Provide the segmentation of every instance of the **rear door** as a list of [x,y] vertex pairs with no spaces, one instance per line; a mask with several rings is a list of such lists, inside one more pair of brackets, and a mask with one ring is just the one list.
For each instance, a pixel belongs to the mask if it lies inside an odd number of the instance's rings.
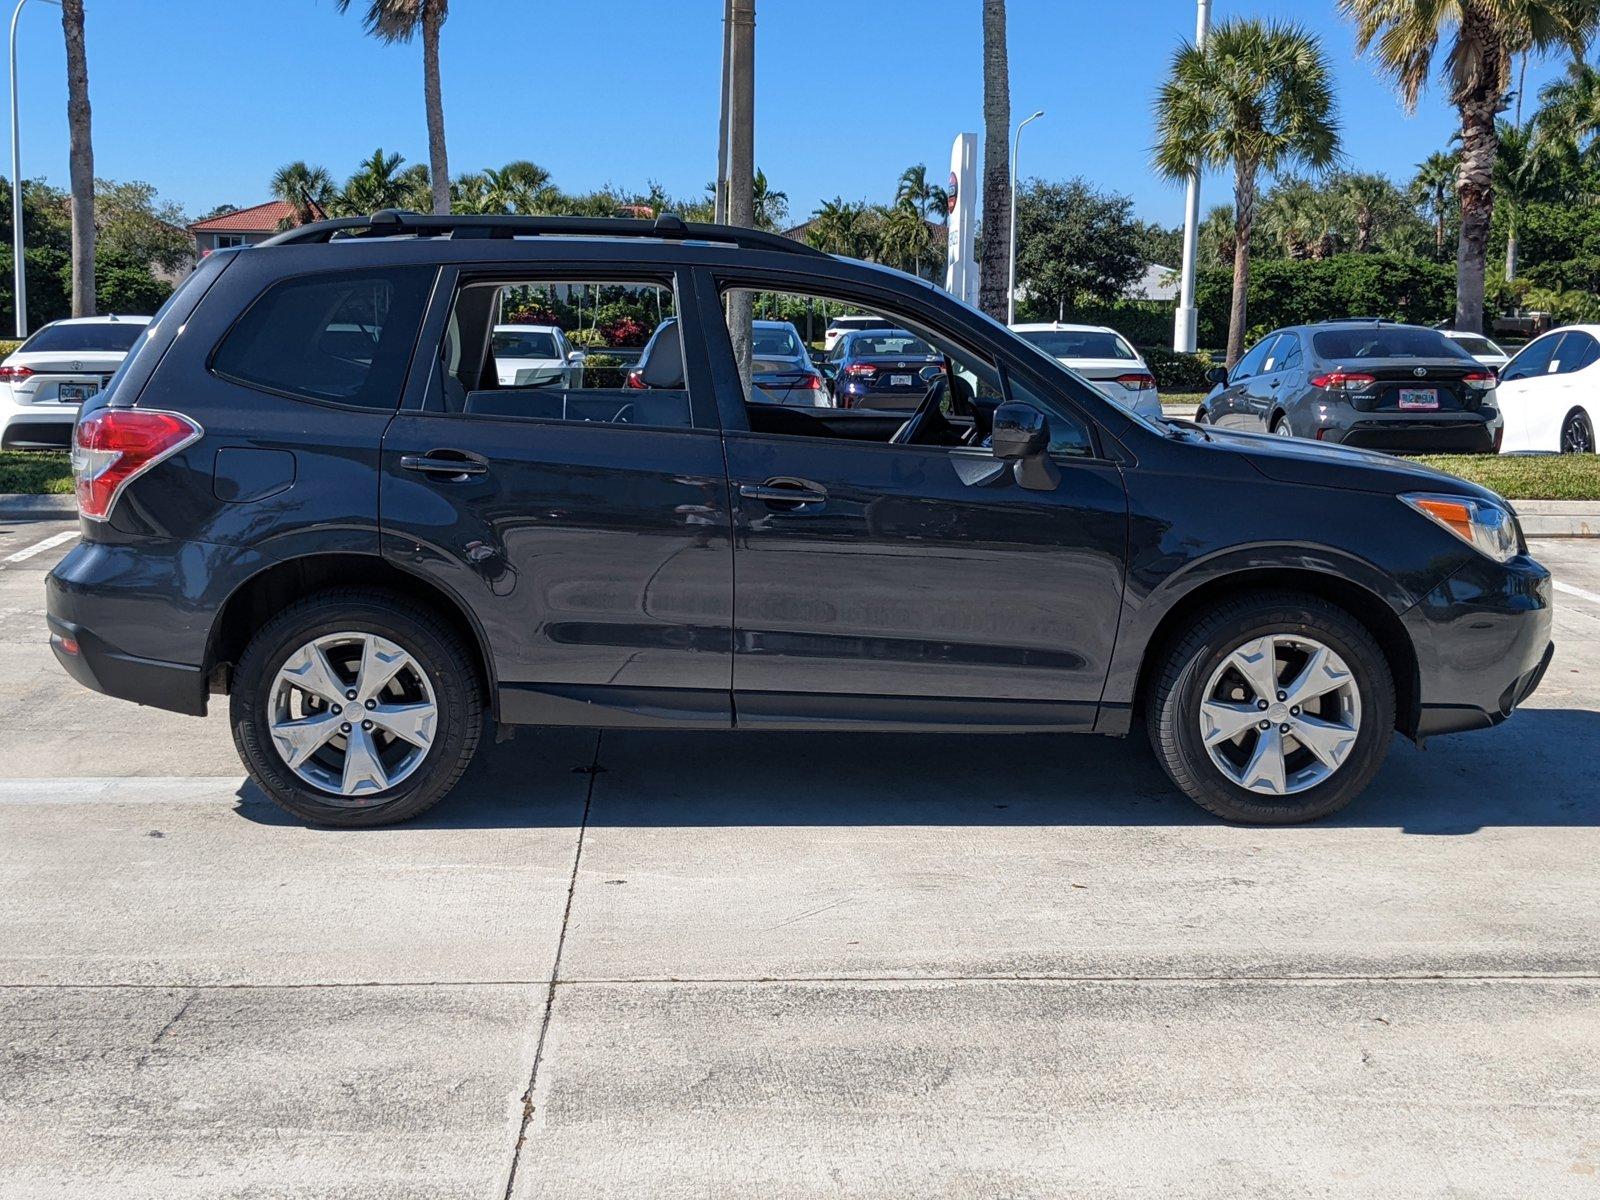
[[446,271],[429,312],[406,403],[384,436],[381,492],[383,551],[398,567],[428,577],[462,600],[483,632],[492,656],[502,718],[515,723],[604,725],[622,710],[632,722],[655,715],[665,722],[716,727],[730,724],[732,565],[727,485],[714,405],[697,341],[684,354],[683,323],[658,341],[632,381],[619,358],[598,347],[586,357],[580,388],[558,379],[535,386],[503,386],[488,339],[493,315],[501,305],[551,311],[563,323],[597,298],[647,327],[677,312],[678,280],[671,271],[628,271],[563,264],[558,275],[526,268]]

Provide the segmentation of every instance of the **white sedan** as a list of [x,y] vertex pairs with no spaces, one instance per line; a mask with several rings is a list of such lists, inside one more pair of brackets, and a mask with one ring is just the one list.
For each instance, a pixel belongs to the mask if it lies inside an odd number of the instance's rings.
[[492,346],[499,385],[503,387],[541,387],[556,386],[568,389],[581,389],[585,354],[571,346],[562,330],[556,325],[520,324],[496,324],[493,329]]
[[1481,364],[1498,373],[1507,365],[1510,356],[1495,342],[1481,334],[1441,329],[1443,336],[1454,342]]
[[100,316],[59,320],[41,327],[0,364],[0,449],[68,448],[80,404],[103,389],[148,325],[149,316]]
[[1119,333],[1107,327],[1055,323],[1013,324],[1012,330],[1087,380],[1115,402],[1157,421],[1162,418],[1162,408],[1154,376],[1138,353]]
[[1495,394],[1504,423],[1500,452],[1528,452],[1593,453],[1596,449],[1596,429],[1600,422],[1600,325],[1560,327],[1536,339],[1515,355],[1501,372]]

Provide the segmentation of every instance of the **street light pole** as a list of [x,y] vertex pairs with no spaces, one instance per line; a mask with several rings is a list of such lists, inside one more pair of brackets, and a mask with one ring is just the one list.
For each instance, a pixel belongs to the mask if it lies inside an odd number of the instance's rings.
[[[1173,347],[1175,351],[1193,353],[1197,346],[1197,310],[1195,304],[1195,285],[1200,198],[1200,173],[1198,169],[1187,180],[1184,237],[1183,241],[1179,305],[1175,314]],[[1211,0],[1197,0],[1196,48],[1204,48],[1209,28]]]
[[1017,210],[1018,162],[1021,131],[1027,124],[1044,115],[1044,110],[1038,110],[1018,124],[1015,131],[1011,168],[1009,242],[1009,258],[1007,312],[1007,325],[1013,324],[1015,319],[1016,268],[1017,240]]
[[[17,33],[18,19],[27,0],[17,0],[10,26],[10,44],[11,170],[12,187],[15,331],[18,339],[26,338],[27,332],[22,186],[20,158],[17,68]],[[59,4],[59,0],[44,0],[48,3]]]

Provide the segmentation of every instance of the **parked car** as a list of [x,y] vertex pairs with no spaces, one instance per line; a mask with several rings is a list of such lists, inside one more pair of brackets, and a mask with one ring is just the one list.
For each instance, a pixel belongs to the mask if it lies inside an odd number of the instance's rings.
[[118,316],[64,319],[42,326],[0,364],[0,449],[64,449],[69,446],[73,424],[81,404],[103,390],[149,322],[149,316]]
[[1525,346],[1502,370],[1497,395],[1505,426],[1501,452],[1528,452],[1593,453],[1596,449],[1596,430],[1600,423],[1600,325],[1568,326],[1548,333]]
[[893,322],[883,317],[863,314],[836,317],[831,319],[824,332],[824,354],[831,353],[840,337],[851,331],[893,328]]
[[1155,376],[1134,348],[1119,334],[1110,327],[1054,323],[1013,324],[1014,331],[1095,385],[1113,400],[1158,421],[1163,416]]
[[[790,321],[756,320],[752,322],[752,379],[759,392],[760,402],[807,407],[828,407],[833,401],[826,379],[814,364],[798,332]],[[677,318],[667,318],[658,327],[629,377],[633,386],[639,386],[653,349],[662,343],[662,335],[666,333],[671,355],[679,354],[675,330]]]
[[851,330],[843,334],[823,361],[822,370],[831,383],[837,408],[870,408],[882,411],[913,411],[922,403],[932,381],[944,372],[943,358],[923,339],[905,329],[881,328],[866,330]]
[[1509,362],[1510,356],[1495,342],[1481,334],[1447,329],[1442,329],[1444,336],[1457,344],[1478,362],[1497,374]]
[[[888,268],[836,258],[770,233],[662,219],[610,221],[602,237],[583,219],[384,213],[301,225],[253,248],[213,252],[176,290],[109,389],[86,402],[73,438],[81,541],[46,578],[47,624],[56,660],[88,688],[195,716],[224,694],[241,759],[263,792],[301,819],[336,826],[378,825],[417,815],[451,790],[472,757],[487,715],[500,724],[666,729],[923,730],[955,735],[1012,730],[1127,734],[1142,726],[1175,786],[1223,818],[1272,824],[1311,819],[1340,809],[1375,777],[1395,730],[1416,741],[1503,722],[1538,686],[1551,657],[1551,576],[1530,557],[1513,511],[1491,491],[1401,459],[1341,447],[1149,420],[1116,404],[1049,356],[938,289]],[[828,302],[877,307],[919,332],[948,365],[911,413],[764,405],[741,388],[719,294],[726,287],[780,291],[802,278]],[[693,298],[650,355],[641,389],[504,388],[487,365],[492,328],[484,287],[641,278],[671,279],[675,296]],[[345,323],[368,331],[365,359],[332,352],[322,334]]]
[[573,388],[582,387],[584,352],[571,346],[561,328],[555,325],[507,323],[494,325],[491,348],[500,384],[506,387],[537,387],[554,385]]
[[1346,320],[1275,330],[1249,349],[1232,369],[1214,368],[1209,376],[1215,384],[1197,412],[1197,421],[1229,429],[1261,431],[1401,454],[1493,452],[1499,431],[1494,374],[1477,363],[1461,346],[1436,330],[1378,320]]

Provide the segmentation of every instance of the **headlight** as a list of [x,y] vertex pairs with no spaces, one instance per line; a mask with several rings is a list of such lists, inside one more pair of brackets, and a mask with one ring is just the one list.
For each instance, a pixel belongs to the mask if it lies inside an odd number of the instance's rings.
[[1508,508],[1500,504],[1470,497],[1444,494],[1412,493],[1399,496],[1401,500],[1497,562],[1505,562],[1521,551],[1521,540],[1515,517]]

